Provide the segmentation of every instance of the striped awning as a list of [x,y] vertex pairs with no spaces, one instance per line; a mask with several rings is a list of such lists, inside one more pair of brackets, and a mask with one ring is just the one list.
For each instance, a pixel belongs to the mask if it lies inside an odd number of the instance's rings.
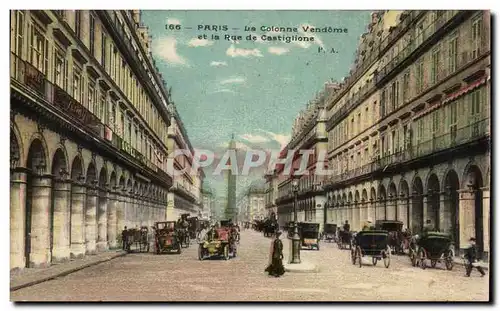
[[424,116],[429,114],[438,109],[442,106],[444,102],[436,102],[436,103],[423,110],[414,116],[413,119],[414,120],[418,119]]
[[451,101],[475,89],[484,84],[485,84],[488,79],[487,77],[484,77],[470,84],[451,94],[446,97],[443,101],[443,103],[446,103]]

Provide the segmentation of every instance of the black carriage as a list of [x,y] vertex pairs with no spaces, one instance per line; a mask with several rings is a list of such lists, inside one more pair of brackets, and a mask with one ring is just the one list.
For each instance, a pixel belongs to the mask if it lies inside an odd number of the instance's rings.
[[334,242],[338,239],[336,237],[337,235],[337,228],[338,228],[336,224],[327,224],[329,223],[325,224],[323,234],[324,240],[330,242]]
[[298,223],[298,229],[302,247],[306,247],[310,249],[316,248],[316,250],[320,250],[319,242],[320,240],[319,235],[319,224],[317,223],[308,223],[300,222],[302,223]]
[[357,262],[361,268],[362,264],[362,257],[367,256],[372,257],[372,264],[375,266],[379,260],[383,260],[385,268],[389,268],[390,264],[391,254],[390,248],[388,244],[389,238],[389,233],[384,230],[372,230],[370,231],[361,231],[356,234],[355,243],[355,247],[351,251],[351,260],[354,266]]
[[403,222],[394,220],[376,220],[375,227],[376,230],[383,230],[388,231],[389,235],[389,245],[393,252],[399,254],[403,252],[403,231],[402,233]]
[[265,237],[269,237],[273,236],[278,229],[278,223],[270,218],[268,219],[266,219],[264,223],[264,235]]
[[454,265],[454,246],[450,235],[439,232],[426,232],[417,242],[417,255],[412,257],[412,263],[415,267],[419,265],[422,269],[426,269],[428,260],[430,261],[430,265],[433,269],[437,263],[444,262],[445,266],[447,270],[452,270]]
[[175,221],[169,221],[165,222],[155,222],[155,239],[156,253],[158,254],[162,253],[176,251],[179,255],[181,252],[181,242],[178,235],[178,231],[175,228]]
[[188,218],[190,214],[187,213],[179,215],[181,216],[181,221],[177,223],[176,224],[176,234],[179,240],[180,240],[181,246],[185,248],[189,247],[190,243],[189,223]]
[[190,239],[194,240],[197,236],[197,234],[200,230],[201,227],[199,218],[197,217],[190,217],[187,219],[189,224],[188,230]]
[[149,240],[148,227],[144,226],[139,229],[135,228],[128,229],[126,232],[126,248],[127,252],[149,252]]
[[348,231],[340,230],[338,234],[339,234],[337,241],[337,244],[340,250],[341,249],[348,248],[350,251],[352,248],[352,232]]

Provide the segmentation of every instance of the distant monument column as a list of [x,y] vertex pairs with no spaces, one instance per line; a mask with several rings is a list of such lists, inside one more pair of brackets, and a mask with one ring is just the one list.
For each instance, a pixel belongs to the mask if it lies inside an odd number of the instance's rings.
[[[236,174],[239,172],[234,172],[230,169],[225,171],[224,172],[224,179],[227,184],[227,203],[224,215],[226,219],[236,219],[237,215],[236,204]],[[234,150],[236,153],[236,143],[234,139],[234,134],[233,134],[227,150]],[[227,163],[230,164],[230,159]]]

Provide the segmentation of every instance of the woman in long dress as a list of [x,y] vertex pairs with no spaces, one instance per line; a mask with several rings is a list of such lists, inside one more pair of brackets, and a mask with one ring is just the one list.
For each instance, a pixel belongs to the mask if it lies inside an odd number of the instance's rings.
[[270,263],[264,272],[268,272],[270,276],[278,277],[284,274],[285,270],[282,262],[283,258],[283,244],[279,237],[280,237],[281,233],[280,231],[276,232],[276,236],[271,245],[270,258]]

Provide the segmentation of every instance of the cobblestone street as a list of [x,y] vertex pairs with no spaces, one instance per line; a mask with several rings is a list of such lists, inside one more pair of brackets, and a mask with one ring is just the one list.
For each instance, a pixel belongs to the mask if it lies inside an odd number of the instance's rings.
[[[393,256],[390,267],[386,269],[380,261],[375,267],[368,261],[360,268],[351,264],[348,250],[340,251],[334,243],[322,243],[320,251],[303,250],[301,254],[302,260],[319,265],[319,273],[287,273],[281,278],[270,278],[263,272],[267,264],[270,240],[259,233],[247,230],[242,232],[238,257],[227,261],[217,259],[200,261],[197,257],[197,245],[192,245],[180,255],[174,254],[157,255],[152,253],[146,254],[131,254],[74,273],[54,280],[11,292],[11,300],[16,301],[307,301],[412,301],[417,300],[448,301],[487,301],[489,294],[488,277],[481,278],[475,270],[470,278],[464,277],[464,266],[456,265],[452,271],[446,271],[440,263],[435,269],[422,270],[412,267],[408,258],[401,256]],[[289,241],[284,239],[286,261]]]

